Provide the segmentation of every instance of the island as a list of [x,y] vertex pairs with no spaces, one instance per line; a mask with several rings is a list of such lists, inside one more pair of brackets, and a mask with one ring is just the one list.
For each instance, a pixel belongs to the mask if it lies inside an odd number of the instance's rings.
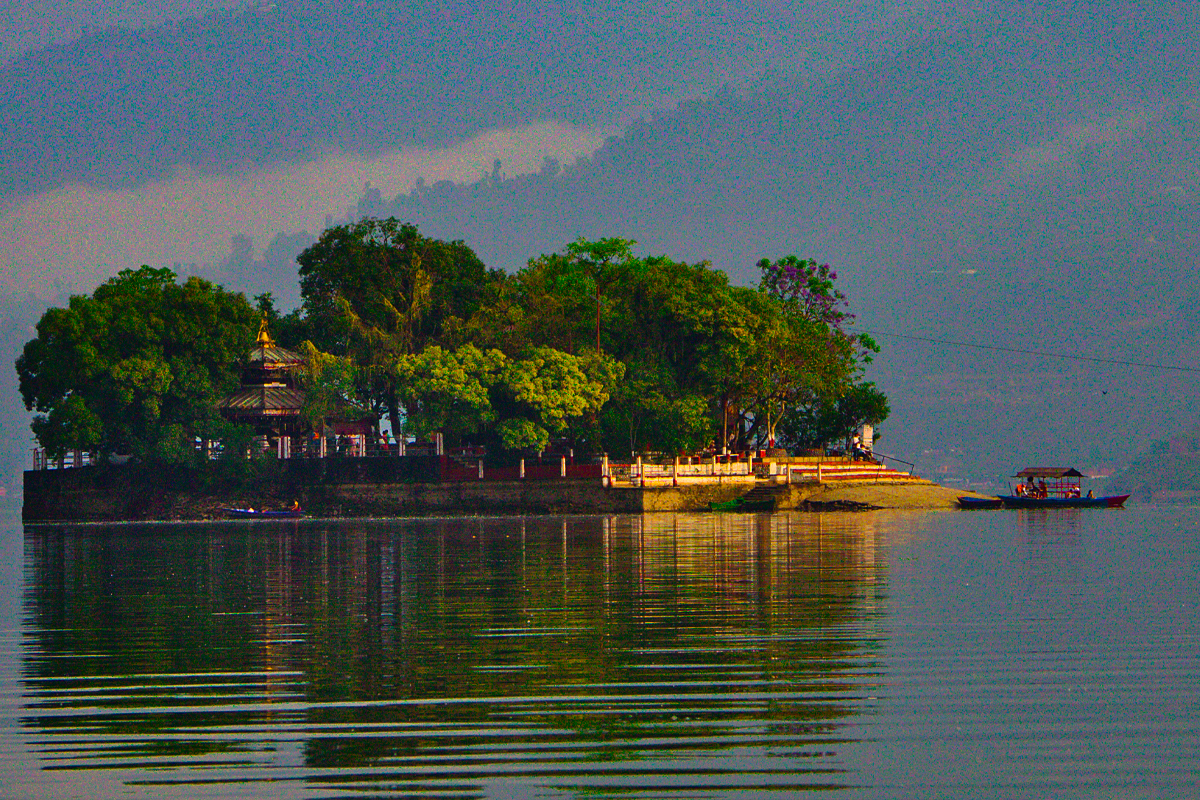
[[25,520],[197,519],[217,516],[221,507],[295,507],[320,516],[381,516],[421,513],[637,512],[718,507],[744,495],[763,508],[954,505],[953,493],[913,475],[906,461],[884,463],[874,447],[889,404],[864,373],[879,347],[855,329],[832,267],[795,256],[758,261],[759,285],[739,287],[710,265],[636,254],[626,239],[576,240],[556,253],[538,256],[514,274],[488,269],[464,243],[434,240],[396,219],[367,219],[331,228],[297,258],[302,305],[284,315],[269,293],[253,297],[161,268],[128,269],[65,307],[46,310],[16,366],[38,444],[33,469],[25,473]]

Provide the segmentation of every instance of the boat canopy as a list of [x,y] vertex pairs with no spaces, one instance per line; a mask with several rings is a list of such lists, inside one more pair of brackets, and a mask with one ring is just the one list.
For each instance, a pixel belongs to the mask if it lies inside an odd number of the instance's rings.
[[1055,467],[1027,467],[1013,477],[1021,478],[1060,479],[1069,477],[1078,478],[1086,477],[1084,474],[1073,468]]

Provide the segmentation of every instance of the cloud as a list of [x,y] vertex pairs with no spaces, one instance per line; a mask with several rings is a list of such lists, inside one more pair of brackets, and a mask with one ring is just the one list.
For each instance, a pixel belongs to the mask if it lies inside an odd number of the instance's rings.
[[8,60],[52,44],[62,44],[76,39],[86,31],[116,27],[139,28],[159,25],[192,17],[217,9],[229,9],[246,6],[246,0],[107,0],[102,3],[73,0],[0,0],[0,18],[6,23],[0,29],[0,61]]
[[1138,134],[1145,131],[1149,123],[1162,116],[1141,109],[1109,115],[1100,120],[1088,123],[1076,123],[1065,126],[1053,136],[1032,146],[1024,148],[1007,159],[1003,167],[1003,178],[1011,181],[1028,177],[1062,166],[1066,162],[1073,161],[1088,150],[1107,145],[1114,145],[1129,141]]
[[546,158],[568,163],[599,148],[607,132],[551,122],[487,132],[451,148],[405,148],[369,160],[342,153],[235,177],[188,175],[130,190],[102,190],[80,186],[55,190],[12,204],[0,211],[0,274],[7,290],[59,281],[72,291],[90,287],[125,267],[147,263],[157,265],[215,263],[228,253],[231,236],[240,233],[262,243],[283,232],[322,229],[328,216],[344,217],[368,185],[388,194],[409,191],[418,181],[469,181],[491,172],[497,159],[507,175],[536,171]]
[[[732,5],[721,0],[535,0],[519,4],[489,2],[457,5],[439,0],[370,3],[288,0],[139,29],[99,31],[70,43],[29,52],[0,68],[0,193],[37,193],[76,184],[115,190],[171,180],[180,166],[201,175],[246,175],[267,166],[308,161],[335,150],[368,158],[407,146],[450,146],[490,130],[518,127],[549,119],[588,125],[621,124],[645,110],[664,106],[731,81],[749,80],[767,67],[791,73],[845,63],[908,14],[919,14],[922,3],[889,5],[873,0],[757,0]],[[223,5],[195,0],[193,8]]]

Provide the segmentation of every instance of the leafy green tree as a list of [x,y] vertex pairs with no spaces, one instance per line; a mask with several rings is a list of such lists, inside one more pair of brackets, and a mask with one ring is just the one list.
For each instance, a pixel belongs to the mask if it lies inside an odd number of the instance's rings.
[[590,241],[582,237],[566,247],[566,255],[577,265],[583,268],[591,282],[595,303],[595,350],[598,356],[602,351],[601,339],[602,295],[624,270],[612,268],[628,265],[633,261],[632,246],[637,242],[618,238],[604,238],[597,241]]
[[422,236],[416,226],[393,219],[372,219],[327,229],[318,241],[297,256],[304,310],[312,331],[314,344],[325,352],[351,357],[358,370],[358,394],[375,412],[388,413],[394,430],[400,430],[401,403],[396,364],[399,357],[419,352],[428,344],[438,343],[448,322],[453,327],[475,311],[489,284],[501,278],[495,271],[490,272],[462,241],[446,242]]
[[824,398],[816,402],[795,409],[795,413],[785,421],[782,427],[782,439],[790,445],[800,448],[824,448],[835,443],[848,441],[857,429],[864,424],[878,425],[890,416],[890,405],[886,396],[871,382],[855,384],[837,398]]
[[146,267],[122,271],[91,294],[71,297],[67,308],[48,309],[37,325],[37,337],[27,343],[16,365],[26,408],[39,412],[32,427],[41,445],[57,458],[72,448],[100,452],[101,456],[125,452],[145,461],[179,462],[196,456],[195,438],[219,438],[229,427],[216,412],[216,401],[238,385],[240,366],[246,355],[259,316],[241,293],[233,293],[193,276],[179,285],[172,270]]
[[509,360],[497,349],[484,350],[469,344],[455,350],[449,350],[437,345],[428,347],[420,353],[400,357],[396,366],[403,397],[407,406],[406,431],[426,438],[436,431],[442,432],[450,444],[456,444],[466,437],[479,433],[482,428],[496,419],[489,392],[502,376]]
[[576,356],[546,347],[531,348],[524,358],[509,361],[497,386],[501,422],[497,429],[508,450],[530,448],[534,439],[544,447],[551,434],[561,435],[569,433],[570,426],[588,414],[595,414],[609,399],[612,386],[622,378],[623,368],[614,361],[597,355]]
[[304,362],[301,372],[301,382],[306,396],[300,414],[309,426],[324,435],[325,421],[353,407],[357,382],[357,370],[351,360],[344,356],[337,356],[320,351],[311,341],[305,341],[300,349]]

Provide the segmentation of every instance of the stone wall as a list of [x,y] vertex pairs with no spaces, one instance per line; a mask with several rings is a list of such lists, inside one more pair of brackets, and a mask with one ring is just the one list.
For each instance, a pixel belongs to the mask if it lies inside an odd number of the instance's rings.
[[550,478],[533,480],[420,482],[415,474],[385,475],[362,469],[306,471],[290,468],[273,475],[221,481],[199,480],[185,473],[173,474],[127,466],[25,472],[23,519],[27,521],[97,521],[210,519],[223,517],[222,507],[284,508],[296,500],[308,515],[318,517],[382,517],[437,514],[630,513],[704,509],[709,502],[729,500],[749,490],[750,486],[734,484],[700,486],[604,488],[599,478]]
[[[384,517],[430,515],[521,514],[568,513],[592,514],[694,511],[747,494],[756,484],[744,482],[697,484],[605,487],[599,477],[498,480],[422,481],[419,466],[406,467],[330,462],[295,462],[267,468],[261,474],[221,477],[220,472],[154,471],[130,465],[25,472],[23,519],[31,522],[223,519],[225,507],[279,509],[297,502],[311,517]],[[773,486],[772,495],[778,510],[802,508],[812,503],[861,507],[941,507],[953,505],[954,492],[910,476],[889,476],[887,480],[815,482]],[[758,493],[773,484],[760,480]],[[305,463],[323,468],[304,470]],[[420,468],[433,471],[433,462]]]

